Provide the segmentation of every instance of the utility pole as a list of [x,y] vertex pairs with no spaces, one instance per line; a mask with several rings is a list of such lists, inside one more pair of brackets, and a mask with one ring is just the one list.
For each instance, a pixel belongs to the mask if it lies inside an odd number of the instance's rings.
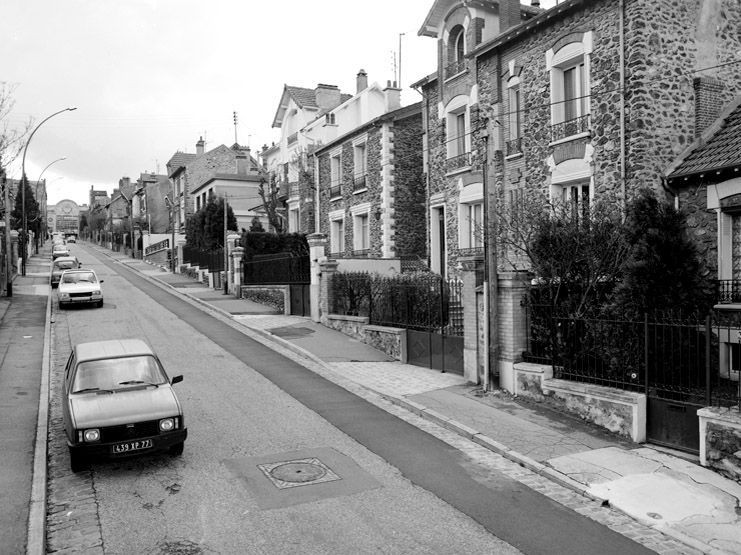
[[223,245],[224,269],[224,294],[228,295],[229,291],[228,290],[228,248],[227,239],[228,235],[227,216],[227,209],[228,205],[227,200],[227,195],[225,191],[223,200],[224,204],[223,220],[224,218],[223,231],[224,236]]
[[5,259],[6,281],[6,297],[13,297],[12,286],[12,246],[10,234],[10,202],[9,187],[7,181],[6,175],[4,170],[0,168],[1,179],[4,192],[4,197],[3,199],[5,211],[4,219],[5,229],[5,249],[6,255]]
[[234,133],[235,140],[235,144],[240,144],[238,143],[237,128],[238,118],[237,113],[235,110],[233,113]]

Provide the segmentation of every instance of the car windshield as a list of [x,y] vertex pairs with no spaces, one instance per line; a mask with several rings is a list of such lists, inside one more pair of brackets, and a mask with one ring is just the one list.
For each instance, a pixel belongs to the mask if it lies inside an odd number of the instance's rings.
[[88,282],[93,283],[97,282],[96,275],[92,272],[76,272],[63,275],[62,282],[66,284],[72,284],[80,282]]
[[160,385],[166,383],[166,379],[162,370],[155,358],[147,355],[141,356],[107,359],[83,362],[78,365],[75,375],[71,392],[76,393],[86,391],[111,391],[139,385]]

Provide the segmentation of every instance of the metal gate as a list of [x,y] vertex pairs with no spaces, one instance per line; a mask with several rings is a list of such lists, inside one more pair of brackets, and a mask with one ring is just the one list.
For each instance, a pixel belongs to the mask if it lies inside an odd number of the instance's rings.
[[420,366],[447,372],[463,375],[463,337],[425,331],[407,330],[407,343],[408,363],[413,365]]
[[243,262],[243,284],[248,285],[289,285],[289,306],[291,315],[306,316],[311,315],[310,296],[310,261],[308,255],[300,255],[288,252],[274,254],[258,255],[251,259]]

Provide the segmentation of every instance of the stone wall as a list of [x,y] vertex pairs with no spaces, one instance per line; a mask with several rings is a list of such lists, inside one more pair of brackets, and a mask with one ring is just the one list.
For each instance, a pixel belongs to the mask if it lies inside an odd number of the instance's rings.
[[369,325],[367,317],[363,317],[329,314],[323,323],[327,327],[341,332],[381,351],[396,360],[406,362],[406,329]]
[[700,422],[700,461],[703,466],[711,468],[725,477],[741,483],[741,414],[738,408],[727,409],[714,407],[699,409],[698,414]]
[[281,314],[285,314],[288,303],[289,287],[284,285],[266,286],[243,286],[240,287],[240,298],[242,298],[275,308]]

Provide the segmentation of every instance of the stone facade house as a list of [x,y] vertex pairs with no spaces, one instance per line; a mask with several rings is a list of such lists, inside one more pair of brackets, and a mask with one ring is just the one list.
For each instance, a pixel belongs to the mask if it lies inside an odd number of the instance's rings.
[[[319,148],[315,151],[318,181],[319,231],[327,236],[329,257],[336,259],[424,259],[425,247],[425,223],[424,212],[426,189],[422,173],[422,125],[421,102],[392,110],[361,125]],[[400,262],[395,269],[402,270]]]
[[202,189],[202,185],[216,174],[227,174],[236,175],[238,171],[238,158],[246,158],[253,168],[257,166],[256,160],[250,156],[248,149],[235,144],[230,147],[222,145],[205,152],[205,142],[201,137],[196,144],[196,154],[176,152],[167,163],[167,174],[170,181],[176,208],[175,227],[179,232],[183,233],[187,219],[204,204],[203,190],[199,196],[197,191]]
[[[475,236],[466,240],[467,230],[483,228],[474,207],[462,208],[461,199],[483,198],[475,188],[485,183],[492,211],[499,201],[510,205],[528,189],[541,191],[551,198],[586,206],[608,191],[625,204],[639,187],[648,186],[662,194],[666,167],[696,138],[695,120],[703,117],[708,90],[716,91],[719,104],[729,103],[741,84],[741,66],[727,63],[736,59],[741,43],[738,27],[741,5],[734,0],[624,0],[565,0],[549,10],[537,10],[513,0],[494,2],[481,2],[500,12],[497,33],[487,39],[479,30],[482,15],[464,2],[436,2],[420,33],[438,34],[440,58],[438,72],[416,83],[425,95],[427,168],[430,185],[430,255],[433,269],[440,271],[446,258],[450,269],[456,264],[455,247],[477,246]],[[451,65],[462,49],[465,68]],[[488,168],[485,180],[480,177],[484,161]],[[512,261],[515,268],[526,267],[521,261]],[[435,11],[442,3],[449,9]]]

